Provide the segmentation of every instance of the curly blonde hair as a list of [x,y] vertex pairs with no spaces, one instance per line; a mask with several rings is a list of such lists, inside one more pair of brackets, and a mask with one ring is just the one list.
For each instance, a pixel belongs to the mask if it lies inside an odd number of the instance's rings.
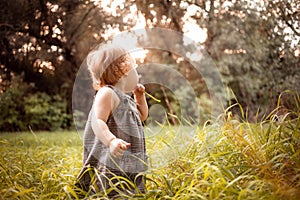
[[89,53],[87,57],[87,64],[93,80],[93,86],[95,90],[98,90],[105,85],[115,85],[123,75],[125,75],[129,71],[132,61],[132,59],[125,49],[117,46],[111,46],[105,45],[98,48]]

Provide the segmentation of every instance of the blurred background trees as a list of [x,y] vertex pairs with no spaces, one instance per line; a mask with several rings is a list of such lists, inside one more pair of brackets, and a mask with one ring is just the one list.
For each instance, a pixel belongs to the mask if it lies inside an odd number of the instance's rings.
[[[275,0],[257,1],[243,0],[239,1],[231,0],[158,0],[129,1],[115,0],[108,1],[84,0],[73,1],[69,0],[13,0],[15,1],[0,1],[0,48],[1,52],[0,57],[0,131],[6,131],[29,130],[27,128],[51,130],[59,128],[67,128],[72,126],[72,91],[77,72],[88,52],[98,44],[109,39],[116,32],[120,32],[140,27],[157,27],[170,29],[185,34],[199,44],[215,63],[222,75],[224,82],[228,88],[232,89],[238,100],[248,113],[250,120],[254,120],[258,109],[260,116],[275,108],[279,94],[285,90],[300,91],[300,63],[299,59],[300,17],[300,2],[295,0]],[[160,52],[156,50],[149,50],[142,63],[149,63],[154,62],[168,65],[179,71],[192,85],[195,90],[201,106],[201,120],[206,120],[205,115],[209,110],[210,102],[206,83],[200,75],[195,72],[191,64],[185,60],[180,60],[170,52]],[[162,103],[170,113],[178,114],[178,105],[169,90],[165,95],[158,86],[150,85],[146,88],[157,97],[164,100]],[[285,108],[291,109],[295,106],[290,98],[286,98],[283,103]],[[153,36],[152,41],[163,42],[163,38]],[[184,46],[184,41],[174,41],[173,44],[179,43]],[[184,95],[189,92],[183,90],[179,92]],[[84,108],[81,112],[85,113],[89,108]],[[149,99],[150,107],[153,102]],[[167,103],[166,98],[172,102]],[[86,92],[82,90],[82,96]]]

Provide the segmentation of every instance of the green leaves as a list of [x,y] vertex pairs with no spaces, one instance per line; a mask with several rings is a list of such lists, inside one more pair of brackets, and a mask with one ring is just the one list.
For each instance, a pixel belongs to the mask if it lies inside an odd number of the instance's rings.
[[21,86],[19,87],[13,87],[6,90],[5,92],[1,94],[0,101],[0,131],[26,131],[30,129],[35,130],[49,130],[53,131],[60,128],[64,128],[68,127],[67,122],[71,120],[71,115],[67,114],[67,101],[59,96],[60,95],[51,96],[45,93],[39,92],[32,94],[27,94],[25,90],[26,86]]
[[67,116],[66,112],[67,106],[67,102],[65,101],[58,95],[51,97],[45,93],[37,93],[33,95],[25,98],[25,115],[27,119],[28,126],[35,130],[49,130],[53,131],[58,129],[62,127],[65,120],[67,120]]

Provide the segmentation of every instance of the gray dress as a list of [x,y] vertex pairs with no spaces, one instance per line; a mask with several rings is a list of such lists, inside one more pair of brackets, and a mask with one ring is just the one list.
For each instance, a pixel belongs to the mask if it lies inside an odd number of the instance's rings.
[[[131,144],[127,149],[122,157],[116,158],[111,155],[108,148],[96,137],[92,129],[91,121],[94,108],[91,109],[86,125],[84,134],[83,168],[79,176],[80,182],[85,184],[86,188],[90,183],[90,178],[84,175],[84,171],[88,171],[86,169],[91,167],[98,170],[101,173],[106,173],[104,177],[107,177],[108,172],[121,176],[129,177],[133,181],[139,180],[137,177],[138,173],[146,171],[148,159],[146,153],[144,132],[135,101],[129,96],[123,93],[113,86],[107,86],[114,90],[120,99],[120,103],[114,111],[109,117],[106,123],[110,131],[117,137]],[[140,180],[137,184],[138,188],[143,192],[144,188],[143,181]]]

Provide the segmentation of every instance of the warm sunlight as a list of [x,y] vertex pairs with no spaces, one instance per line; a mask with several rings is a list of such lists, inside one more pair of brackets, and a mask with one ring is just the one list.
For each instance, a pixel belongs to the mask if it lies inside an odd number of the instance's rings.
[[205,29],[200,28],[199,25],[197,25],[196,21],[192,19],[188,19],[183,26],[184,37],[185,36],[188,38],[184,38],[184,44],[187,45],[192,42],[201,43],[205,42],[207,38],[207,34]]
[[299,18],[300,0],[87,0],[73,1],[69,0],[0,0],[1,15],[0,28],[0,150],[0,199],[211,199],[300,199],[300,22]]
[[139,60],[140,63],[144,63],[144,59],[146,58],[147,54],[149,51],[147,50],[141,49],[141,48],[139,49],[135,49],[134,51],[130,52],[131,56],[137,60]]
[[[149,23],[137,8],[135,4],[134,4],[129,7],[131,13],[126,16],[124,16],[123,21],[131,20],[136,23],[131,30],[131,32],[126,34],[122,33],[118,27],[111,27],[105,31],[105,33],[101,35],[106,40],[113,38],[111,42],[114,44],[122,45],[124,48],[131,52],[131,55],[140,62],[143,63],[146,56],[149,50],[144,50],[140,48],[138,44],[137,37],[140,36],[146,37],[146,32],[140,31],[146,27],[153,27]],[[183,19],[184,22],[183,26],[184,44],[187,45],[193,43],[204,43],[207,38],[207,34],[205,29],[200,28],[195,19],[192,19],[191,15],[192,16],[196,13],[198,8],[195,6],[188,6],[187,11]],[[107,12],[116,17],[116,8],[124,8],[125,0],[114,0],[112,1],[108,0],[102,1],[94,0],[94,4],[99,6],[103,8]],[[166,21],[165,17],[161,21]],[[156,11],[151,10],[152,13]]]

